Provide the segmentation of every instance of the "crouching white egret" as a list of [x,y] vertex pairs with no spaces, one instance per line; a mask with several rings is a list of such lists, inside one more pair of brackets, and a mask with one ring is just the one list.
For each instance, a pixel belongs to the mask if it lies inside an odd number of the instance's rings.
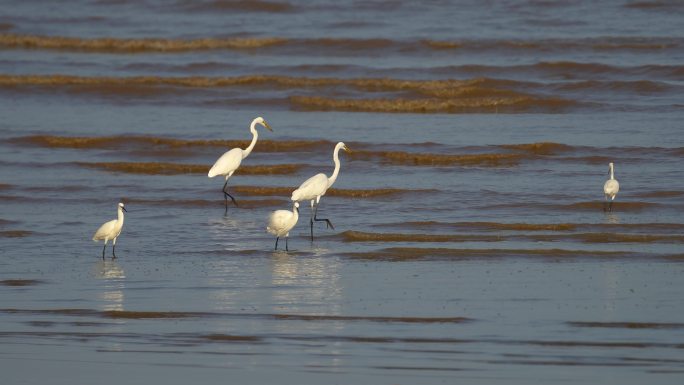
[[607,211],[612,211],[612,203],[619,191],[619,185],[618,181],[614,178],[614,165],[611,161],[609,164],[609,174],[610,178],[605,182],[604,187],[605,200],[604,207],[604,211],[606,211],[606,205],[608,206]]
[[250,126],[250,130],[253,136],[251,143],[246,149],[234,148],[224,153],[214,164],[208,172],[208,177],[212,178],[219,175],[225,176],[225,183],[222,190],[224,195],[225,203],[225,212],[227,215],[228,203],[228,198],[230,198],[236,207],[238,206],[234,197],[226,191],[228,180],[238,168],[240,165],[242,160],[250,154],[254,147],[258,138],[258,134],[256,129],[256,125],[259,124],[271,131],[273,131],[268,123],[261,117],[257,117],[252,122]]
[[289,251],[288,246],[289,231],[295,226],[299,218],[299,202],[294,202],[292,211],[284,210],[276,210],[270,214],[268,221],[267,231],[276,236],[275,249],[277,251],[278,241],[280,237],[285,236],[286,240],[286,251]]
[[314,221],[325,221],[327,228],[335,228],[329,219],[321,218],[317,218],[317,212],[319,203],[321,198],[334,183],[338,176],[340,168],[339,154],[340,148],[350,153],[352,151],[342,142],[338,142],[334,149],[333,156],[335,167],[332,175],[328,178],[323,172],[315,175],[304,182],[292,193],[291,200],[297,202],[299,201],[310,200],[312,210],[310,222],[311,236],[311,241],[313,241],[313,227]]
[[112,255],[112,259],[116,258],[115,249],[116,240],[121,233],[124,222],[124,216],[123,211],[127,211],[124,206],[124,203],[119,203],[117,211],[117,219],[112,220],[105,223],[97,230],[92,239],[92,240],[96,242],[104,239],[104,245],[102,255],[103,261],[105,258],[105,251],[108,240],[113,240]]

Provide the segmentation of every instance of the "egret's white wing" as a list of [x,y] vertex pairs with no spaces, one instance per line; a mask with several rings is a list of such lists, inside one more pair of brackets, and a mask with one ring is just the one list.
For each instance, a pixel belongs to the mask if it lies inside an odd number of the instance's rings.
[[616,196],[619,191],[619,184],[617,180],[613,179],[610,179],[605,182],[604,187],[604,191],[605,195]]
[[208,173],[208,177],[212,178],[218,175],[227,175],[233,172],[240,166],[242,159],[242,152],[244,151],[239,148],[235,148],[230,150],[225,153],[217,160]]
[[100,226],[101,227],[97,230],[92,239],[94,241],[105,240],[103,239],[110,238],[108,239],[114,238],[112,233],[115,231],[117,221],[116,219],[107,222]]
[[299,188],[292,193],[291,200],[296,201],[311,200],[319,196],[324,195],[327,190],[328,186],[328,179],[326,175],[322,173],[313,176],[301,184]]
[[278,236],[284,235],[286,233],[290,230],[289,226],[292,218],[294,214],[290,211],[286,210],[277,210],[272,213],[269,217],[267,231],[272,234]]

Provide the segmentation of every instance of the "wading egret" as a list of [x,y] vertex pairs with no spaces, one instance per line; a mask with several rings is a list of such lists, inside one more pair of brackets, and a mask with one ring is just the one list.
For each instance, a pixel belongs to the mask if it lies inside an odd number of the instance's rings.
[[614,178],[614,165],[611,161],[609,164],[609,173],[610,179],[607,180],[604,185],[604,191],[606,203],[605,201],[604,206],[604,211],[606,211],[606,205],[608,206],[607,211],[612,211],[612,203],[619,191],[619,185],[618,181]]
[[250,154],[254,147],[258,138],[258,134],[255,125],[260,124],[269,130],[273,131],[267,122],[261,117],[257,117],[252,122],[250,126],[250,130],[253,136],[251,143],[246,149],[234,148],[224,153],[214,164],[208,173],[208,177],[212,178],[216,176],[225,176],[225,182],[222,190],[224,195],[225,203],[225,212],[227,215],[228,203],[228,198],[230,198],[237,208],[237,203],[234,197],[226,191],[228,180],[238,168],[240,165],[242,160]]
[[112,259],[116,258],[115,251],[116,238],[120,235],[124,222],[124,216],[123,211],[127,211],[124,206],[124,203],[119,203],[117,211],[117,219],[112,220],[105,223],[97,230],[92,239],[92,240],[96,242],[104,239],[104,245],[102,255],[103,261],[105,258],[105,253],[106,245],[109,240],[113,240],[112,255]]
[[308,179],[304,182],[292,193],[291,201],[301,201],[310,200],[312,210],[310,222],[311,234],[311,241],[313,241],[313,227],[314,221],[325,221],[327,228],[335,229],[329,219],[321,218],[316,218],[317,211],[320,199],[335,182],[339,173],[340,163],[338,154],[341,148],[348,152],[352,152],[343,142],[339,142],[335,147],[333,154],[333,158],[335,166],[333,173],[329,178],[324,173],[320,173]]
[[277,251],[278,241],[281,236],[285,236],[286,240],[286,251],[289,251],[288,246],[289,231],[295,226],[299,218],[299,202],[294,202],[292,211],[284,210],[276,210],[270,214],[268,221],[267,231],[276,236],[275,249]]

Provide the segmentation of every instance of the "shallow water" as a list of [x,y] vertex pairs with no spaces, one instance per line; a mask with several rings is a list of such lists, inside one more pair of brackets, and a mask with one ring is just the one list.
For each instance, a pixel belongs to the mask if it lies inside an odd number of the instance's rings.
[[[541,383],[672,384],[684,374],[684,289],[682,141],[681,135],[684,39],[680,32],[682,6],[676,2],[446,2],[273,2],[267,1],[133,2],[125,1],[78,1],[60,7],[21,1],[0,15],[0,321],[0,368],[9,383],[185,383],[189,381],[304,384],[333,383]],[[341,154],[341,176],[322,201],[318,216],[330,218],[336,229],[315,225],[316,241],[309,242],[309,204],[303,201],[300,220],[289,240],[290,252],[273,251],[274,240],[264,229],[271,210],[291,208],[290,192],[313,173],[332,173],[332,147],[342,139],[354,152]],[[239,204],[223,216],[222,180],[206,178],[208,168],[227,148],[249,144],[248,124],[256,116],[264,116],[275,131],[259,130],[259,143],[228,184]],[[116,203],[123,198],[128,211],[114,261],[89,239],[100,224],[116,216]],[[610,161],[622,186],[611,213],[604,212],[602,188]]]

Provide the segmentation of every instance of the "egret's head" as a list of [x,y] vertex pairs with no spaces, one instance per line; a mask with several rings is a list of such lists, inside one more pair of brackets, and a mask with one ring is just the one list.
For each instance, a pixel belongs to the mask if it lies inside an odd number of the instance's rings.
[[270,131],[273,131],[269,124],[265,121],[265,119],[261,117],[257,117],[254,121],[255,124],[260,124]]
[[118,205],[118,207],[122,209],[122,210],[127,212],[127,211],[124,206],[124,203],[122,202],[121,201]]
[[614,166],[613,162],[610,162],[609,164],[609,168],[611,168],[611,170]]
[[294,211],[295,209],[298,213],[299,211],[299,206],[300,208],[299,202],[296,201],[293,206],[294,206]]
[[345,152],[350,153],[352,152],[345,144],[344,142],[340,142],[336,145],[339,147],[345,151]]

